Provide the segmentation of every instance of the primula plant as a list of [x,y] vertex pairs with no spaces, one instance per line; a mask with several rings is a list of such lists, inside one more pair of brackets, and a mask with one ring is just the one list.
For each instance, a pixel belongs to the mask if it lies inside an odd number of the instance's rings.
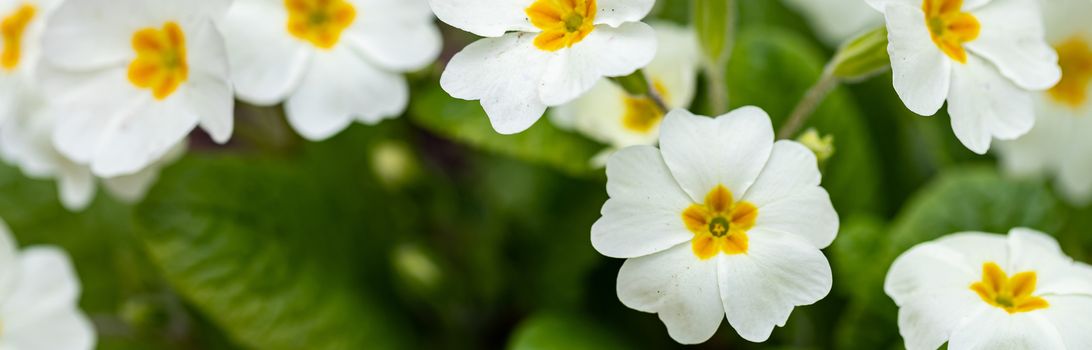
[[1092,343],[1092,29],[1090,0],[0,0],[0,349],[561,349],[1091,349]]

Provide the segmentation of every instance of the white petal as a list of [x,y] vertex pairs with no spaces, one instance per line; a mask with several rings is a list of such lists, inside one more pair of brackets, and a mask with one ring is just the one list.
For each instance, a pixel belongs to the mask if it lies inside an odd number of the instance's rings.
[[979,312],[984,308],[991,307],[982,302],[980,298],[968,289],[960,290],[938,290],[923,294],[917,295],[901,304],[898,313],[898,325],[900,333],[908,350],[935,350],[948,341],[954,331],[958,328],[970,317]]
[[451,59],[441,77],[440,86],[453,97],[466,100],[480,100],[495,130],[503,134],[514,134],[527,129],[541,117],[547,107],[539,100],[538,87],[549,55],[533,46],[534,34],[524,33],[510,33],[498,38],[487,38],[479,40],[469,45]]
[[83,1],[66,1],[53,13],[43,34],[43,59],[51,64],[68,69],[93,69],[123,66],[135,55],[131,47],[131,38],[136,31],[154,25],[148,22],[148,15],[158,3],[136,0],[87,0]]
[[17,282],[16,288],[6,301],[0,313],[4,320],[4,345],[17,349],[91,349],[96,341],[94,329],[84,314],[78,309],[77,302],[80,287],[68,257],[64,252],[54,248],[37,247],[24,250],[20,258],[20,278]]
[[890,4],[897,4],[911,6],[921,6],[920,2],[915,0],[864,0],[867,4],[876,10],[880,12],[885,12],[886,7]]
[[680,185],[691,197],[695,203],[703,203],[706,195],[718,185],[723,185],[737,197],[745,193],[756,179],[770,157],[773,145],[773,131],[769,117],[764,111],[755,107],[743,107],[715,119],[692,115],[687,110],[675,109],[667,115],[661,127],[661,147],[665,161]]
[[602,78],[628,75],[649,64],[655,55],[656,49],[655,31],[645,23],[636,22],[624,24],[617,28],[602,25],[598,26],[583,40],[570,48],[561,50],[549,60],[539,86],[539,95],[543,103],[550,107],[567,103],[585,93]]
[[183,156],[187,148],[186,142],[182,142],[175,146],[162,158],[150,166],[136,173],[130,175],[101,179],[104,186],[110,194],[124,202],[133,203],[140,201],[158,178],[160,172],[163,167],[175,162]]
[[1042,18],[1038,0],[993,0],[986,6],[973,12],[981,25],[979,37],[965,44],[966,48],[993,63],[1003,75],[1022,88],[1032,90],[1045,90],[1055,85],[1061,77],[1061,71],[1058,65],[1058,57],[1054,49],[1045,41]]
[[[442,40],[439,30],[433,22],[433,17],[426,0],[357,0],[365,14],[358,17],[352,26],[343,33],[343,39],[352,44],[374,62],[387,69],[398,71],[408,71],[422,68],[433,62],[440,53]],[[381,14],[369,16],[368,13]]]
[[221,35],[210,20],[202,20],[186,28],[190,46],[188,50],[191,69],[189,79],[178,90],[186,95],[187,105],[199,118],[200,125],[212,138],[215,142],[223,144],[229,140],[233,131],[234,102],[232,88],[230,83],[229,68],[225,45]]
[[954,331],[948,345],[950,350],[1062,350],[1066,349],[1055,327],[1038,312],[1029,312],[1010,314],[999,308],[987,307],[980,313],[964,322],[963,326]]
[[826,191],[819,186],[820,178],[817,162],[813,152],[796,142],[783,140],[775,143],[769,160],[753,184],[742,198],[759,208],[756,226],[766,230],[772,230],[797,235],[820,249],[825,248],[835,239],[839,225],[839,220]]
[[762,342],[768,339],[775,326],[784,326],[795,307],[812,304],[823,298],[830,292],[832,285],[832,273],[826,257],[814,246],[794,236],[774,231],[766,231],[756,227],[748,232],[749,244],[747,253],[734,255],[721,254],[717,259],[721,299],[729,322],[742,338],[754,342]]
[[50,68],[41,70],[39,75],[42,79],[45,94],[58,97],[47,111],[56,122],[56,127],[53,132],[53,143],[58,151],[77,163],[87,164],[92,161],[101,141],[114,125],[114,120],[133,113],[135,109],[146,103],[150,96],[142,96],[126,79],[125,68],[120,68],[99,72],[85,73],[65,72]]
[[339,47],[330,52],[316,55],[311,66],[298,90],[290,97],[285,106],[289,122],[302,136],[315,141],[326,139],[345,129],[355,120],[370,124],[375,124],[382,120],[399,116],[405,109],[409,99],[408,85],[402,75],[381,70],[364,60],[350,49],[345,47]]
[[952,128],[956,136],[967,148],[976,153],[983,154],[989,149],[992,138],[1005,139],[1013,139],[1027,133],[1033,126],[1035,118],[1030,93],[1020,88],[999,74],[994,67],[973,55],[969,55],[967,63],[953,65],[951,87],[948,110],[951,117]]
[[132,174],[148,166],[160,158],[190,133],[198,123],[198,116],[189,110],[186,99],[177,97],[154,102],[149,92],[143,105],[130,113],[116,117],[109,121],[112,125],[108,132],[101,137],[99,147],[91,163],[92,172],[101,177],[111,177]]
[[90,169],[84,166],[68,162],[59,167],[57,177],[58,189],[61,202],[65,208],[71,211],[80,211],[87,207],[94,198],[96,191],[96,186],[94,177],[91,173]]
[[450,25],[477,35],[487,37],[499,37],[510,31],[535,32],[539,30],[529,22],[525,10],[536,0],[429,0],[432,10],[440,20]]
[[601,79],[586,93],[570,103],[550,109],[549,114],[554,124],[562,128],[575,130],[595,140],[615,146],[622,147],[640,144],[647,145],[654,144],[657,139],[658,133],[639,133],[626,128],[623,122],[627,109],[626,102],[628,94],[614,83],[606,79]]
[[885,13],[889,35],[888,51],[891,61],[893,85],[897,93],[908,109],[920,115],[927,116],[935,114],[943,104],[949,93],[952,61],[933,42],[923,19],[925,15],[919,5],[915,7],[900,3],[892,3],[887,5]]
[[992,261],[1006,267],[1007,259],[1007,243],[1005,238],[999,235],[972,233],[959,233],[946,236],[937,240],[919,244],[899,256],[889,269],[885,279],[884,288],[885,293],[894,300],[897,305],[903,305],[936,293],[946,293],[950,291],[963,291],[973,295],[969,289],[970,284],[981,279],[982,264]]
[[724,310],[721,305],[717,282],[717,265],[714,260],[700,260],[694,254],[689,245],[679,245],[674,248],[652,255],[626,260],[619,272],[617,287],[618,297],[624,305],[636,310],[658,314],[665,325],[671,338],[682,344],[696,344],[708,340],[716,331],[724,317]]
[[1010,260],[1007,272],[1011,274],[1027,271],[1033,271],[1037,274],[1036,294],[1081,294],[1092,297],[1092,269],[1076,265],[1073,260],[1065,255],[1055,239],[1041,232],[1024,228],[1015,228],[1009,231],[1008,245],[1010,252]]
[[598,9],[594,24],[606,24],[616,28],[626,22],[637,22],[646,17],[656,2],[653,0],[598,0],[596,5]]
[[1092,298],[1085,296],[1049,296],[1045,297],[1050,306],[1042,311],[1057,330],[1067,349],[1092,349],[1092,332],[1088,332],[1092,327],[1092,306]]
[[682,212],[692,204],[689,197],[679,188],[657,149],[651,146],[634,146],[616,152],[607,161],[607,192],[610,197],[602,209],[603,216],[592,227],[592,245],[598,252],[609,257],[624,258],[638,257],[661,251],[688,241],[694,237],[682,222]]
[[260,105],[272,105],[282,102],[298,86],[309,63],[310,51],[306,43],[291,36],[286,30],[287,12],[282,3],[263,0],[237,0],[220,23],[228,51],[232,79],[239,98],[250,103]]

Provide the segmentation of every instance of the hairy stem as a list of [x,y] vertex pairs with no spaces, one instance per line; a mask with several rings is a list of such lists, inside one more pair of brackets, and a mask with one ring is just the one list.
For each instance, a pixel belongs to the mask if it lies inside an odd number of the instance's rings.
[[806,122],[825,98],[838,84],[838,79],[832,74],[832,70],[828,67],[813,86],[809,88],[802,99],[793,110],[788,119],[778,132],[777,139],[785,139],[792,138]]

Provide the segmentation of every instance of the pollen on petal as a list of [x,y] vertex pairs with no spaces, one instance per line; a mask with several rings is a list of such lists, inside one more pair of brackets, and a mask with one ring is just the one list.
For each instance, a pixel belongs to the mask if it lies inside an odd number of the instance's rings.
[[132,47],[136,54],[136,58],[128,65],[128,79],[135,87],[151,90],[154,97],[158,100],[164,100],[174,93],[188,78],[188,67],[185,35],[180,26],[174,22],[166,22],[161,29],[153,28],[146,28],[136,31],[133,36],[131,42]]
[[36,17],[37,9],[33,5],[27,4],[23,4],[12,13],[3,18],[0,22],[0,40],[4,44],[0,49],[0,67],[9,71],[15,69],[20,63],[22,56],[22,47],[26,29],[29,24]]
[[594,21],[596,14],[596,0],[538,0],[524,10],[532,25],[542,31],[534,41],[535,46],[541,50],[550,52],[570,47],[581,41],[594,30]]

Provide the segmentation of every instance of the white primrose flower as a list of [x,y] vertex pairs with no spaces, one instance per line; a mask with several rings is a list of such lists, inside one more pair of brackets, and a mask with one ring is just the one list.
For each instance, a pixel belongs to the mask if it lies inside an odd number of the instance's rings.
[[899,305],[898,324],[907,349],[937,349],[946,342],[950,350],[1088,349],[1092,341],[1092,279],[1092,267],[1072,260],[1065,255],[1052,237],[1030,229],[1014,228],[1006,235],[973,232],[957,233],[915,246],[897,258],[887,273],[884,290]]
[[548,106],[557,106],[570,102],[589,90],[602,78],[628,75],[649,63],[656,52],[656,41],[653,29],[640,21],[650,10],[655,0],[429,0],[432,8],[438,18],[448,24],[486,38],[474,42],[455,55],[448,64],[441,78],[441,87],[455,98],[480,101],[495,130],[503,134],[513,134],[527,129],[541,117]]
[[77,163],[89,165],[95,175],[109,177],[133,174],[159,159],[199,125],[217,142],[224,143],[230,138],[233,127],[233,101],[224,41],[212,21],[224,13],[230,4],[230,0],[160,0],[81,0],[64,2],[50,19],[43,35],[42,79],[44,93],[58,114],[53,143],[60,152]]
[[795,306],[812,304],[826,296],[832,287],[831,267],[821,250],[835,239],[840,222],[826,191],[819,186],[821,176],[813,152],[793,141],[775,141],[769,116],[757,107],[744,107],[714,119],[693,115],[681,109],[669,112],[661,127],[660,150],[652,146],[633,146],[616,152],[607,162],[607,191],[610,197],[603,207],[601,218],[592,226],[592,246],[603,255],[625,259],[617,280],[618,299],[629,308],[659,314],[673,340],[684,344],[701,343],[712,337],[725,317],[742,338],[755,342],[767,341],[774,327],[784,325]]
[[882,24],[882,17],[866,4],[864,0],[784,0],[785,4],[801,13],[815,31],[818,37],[828,45],[835,46],[852,37]]
[[91,323],[78,306],[80,284],[67,254],[59,249],[51,247],[32,247],[18,251],[14,240],[4,223],[0,220],[0,349],[39,350],[69,350],[92,349],[96,342],[96,333]]
[[[53,145],[54,118],[56,113],[49,113],[49,100],[42,94],[33,74],[41,55],[41,35],[46,25],[46,20],[61,2],[56,0],[36,1],[30,2],[26,1],[0,0],[1,37],[4,45],[1,54],[3,71],[0,75],[0,95],[4,101],[0,108],[0,151],[5,160],[20,167],[24,173],[33,178],[56,178],[61,203],[70,210],[82,210],[94,199],[96,181],[88,166],[76,163],[59,153]],[[140,199],[155,178],[161,165],[178,157],[185,148],[178,146],[164,159],[134,174],[105,180],[119,197],[128,200]]]
[[1089,16],[1092,12],[1092,3],[1084,0],[1052,0],[1043,2],[1047,39],[1057,50],[1063,77],[1052,89],[1035,96],[1036,124],[1028,134],[1016,140],[999,142],[998,147],[1000,162],[1008,172],[1022,177],[1047,173],[1055,176],[1057,187],[1064,198],[1075,204],[1084,205],[1092,201],[1092,136],[1092,87],[1092,25],[1089,21]]
[[[610,146],[612,150],[634,145],[646,145],[655,144],[659,138],[659,126],[665,114],[650,98],[630,96],[624,89],[606,79],[602,79],[589,91],[574,101],[550,111],[553,121],[561,127],[575,130]],[[652,25],[656,32],[658,47],[657,55],[644,70],[653,87],[669,108],[687,108],[695,94],[700,53],[694,32],[690,29],[667,23],[656,23]]]
[[408,83],[401,73],[423,68],[436,59],[441,49],[441,38],[426,0],[236,0],[220,24],[226,41],[236,93],[242,100],[259,105],[271,105],[284,101],[288,120],[295,130],[310,140],[324,140],[345,129],[355,120],[369,124],[400,115],[406,108],[409,97]]
[[1018,137],[1028,132],[1034,123],[1032,92],[1046,90],[1055,84],[1061,76],[1056,53],[1045,41],[1038,0],[867,0],[871,6],[885,15],[889,38],[888,50],[892,67],[894,88],[906,106],[915,113],[926,116],[935,114],[947,99],[952,128],[957,138],[971,151],[982,155],[989,149],[992,138],[1006,140]]

